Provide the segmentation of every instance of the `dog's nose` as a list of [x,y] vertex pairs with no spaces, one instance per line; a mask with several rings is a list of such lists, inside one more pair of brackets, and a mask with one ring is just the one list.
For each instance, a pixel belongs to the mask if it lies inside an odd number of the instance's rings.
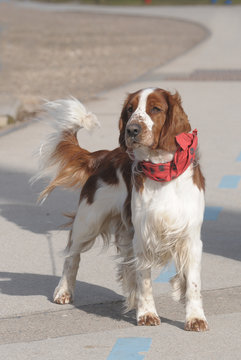
[[127,135],[132,138],[135,138],[141,131],[141,126],[139,124],[135,123],[133,124],[129,124],[126,129]]

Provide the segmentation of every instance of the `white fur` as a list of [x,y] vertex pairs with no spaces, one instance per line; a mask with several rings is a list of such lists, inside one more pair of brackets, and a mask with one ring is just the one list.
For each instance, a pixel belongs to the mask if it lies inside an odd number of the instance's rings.
[[[133,190],[132,197],[132,221],[135,229],[134,244],[134,252],[136,259],[136,266],[139,271],[143,271],[154,266],[164,266],[173,258],[176,263],[178,273],[177,280],[186,278],[186,322],[192,318],[205,319],[202,307],[202,303],[200,295],[201,284],[200,275],[200,266],[202,249],[201,245],[200,234],[201,225],[203,220],[204,206],[204,194],[193,182],[192,176],[193,170],[190,166],[185,172],[176,179],[170,182],[164,183],[156,182],[150,179],[146,179],[144,188],[142,192]],[[153,312],[153,301],[149,300],[145,302],[142,299],[142,308],[146,309],[146,312]],[[141,296],[144,300],[147,294],[151,292],[150,288],[142,286],[139,287],[144,289]],[[173,286],[177,293],[180,291],[179,286],[179,282]]]
[[53,151],[60,140],[63,131],[67,130],[67,131],[75,133],[82,128],[84,128],[89,131],[93,129],[97,126],[99,126],[99,123],[95,115],[92,113],[87,112],[83,104],[76,99],[72,98],[67,100],[59,100],[45,103],[43,107],[47,116],[50,120],[50,124],[57,130],[52,134],[50,135],[46,142],[41,145],[40,150],[40,162],[42,168],[46,168],[46,164],[49,164],[49,157],[53,152]]
[[169,162],[173,160],[174,156],[174,151],[173,153],[165,151],[166,150],[157,150],[159,151],[153,150],[151,151],[147,148],[149,147],[138,147],[133,149],[134,157],[135,158],[137,164],[140,161],[148,161],[154,163],[154,164],[163,163],[163,164]]
[[[41,145],[38,152],[39,162],[39,173],[31,179],[31,183],[45,176],[50,176],[54,178],[58,169],[56,165],[51,163],[51,155],[53,154],[56,147],[59,142],[64,131],[75,133],[82,128],[83,128],[89,131],[100,125],[95,114],[88,112],[82,103],[73,97],[70,99],[63,99],[55,101],[47,102],[42,106],[46,117],[51,126],[55,129],[54,133],[50,134],[47,138]],[[45,198],[41,201],[44,202]]]
[[149,269],[141,270],[142,271],[138,270],[136,272],[137,292],[136,296],[137,300],[137,312],[136,316],[137,318],[137,322],[140,323],[143,318],[150,315],[155,318],[159,319],[155,305],[155,304],[152,292],[151,273],[151,268],[147,268]]
[[138,119],[140,119],[140,117],[147,127],[149,131],[151,131],[154,123],[153,122],[151,118],[146,112],[147,99],[148,97],[154,90],[153,88],[150,88],[143,90],[140,95],[138,107],[137,108],[130,118],[129,122],[133,121],[137,118]]
[[94,114],[87,111],[83,104],[75,98],[73,97],[70,99],[63,99],[55,101],[48,102],[43,105],[43,108],[47,114],[55,122],[50,122],[56,129],[60,133],[65,130],[73,132],[77,132],[80,128],[84,128],[87,130],[92,130],[94,127],[99,126],[99,122]]
[[[123,178],[118,171],[118,177],[119,181],[118,185],[106,185],[105,183],[99,182],[97,190],[95,194],[95,201],[89,205],[85,199],[82,200],[78,209],[74,222],[72,232],[72,243],[68,255],[73,255],[80,252],[85,245],[83,244],[92,243],[100,233],[110,234],[113,233],[115,234],[122,219],[121,218],[123,206],[127,195],[126,187]],[[104,221],[108,218],[108,224]]]

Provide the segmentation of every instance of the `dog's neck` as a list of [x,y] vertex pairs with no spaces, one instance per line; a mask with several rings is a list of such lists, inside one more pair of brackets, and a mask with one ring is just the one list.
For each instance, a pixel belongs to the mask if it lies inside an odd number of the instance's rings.
[[132,159],[137,163],[144,161],[154,163],[152,164],[166,163],[172,161],[174,157],[175,152],[170,152],[163,150],[152,150],[146,147],[139,147],[135,149],[134,149],[132,153]]
[[135,162],[134,162],[139,170],[143,172],[147,177],[158,182],[168,182],[180,176],[195,160],[198,141],[197,136],[197,131],[196,129],[191,133],[182,133],[176,136],[177,150],[176,152],[169,152],[162,150],[153,150],[143,147],[139,147],[132,152]]

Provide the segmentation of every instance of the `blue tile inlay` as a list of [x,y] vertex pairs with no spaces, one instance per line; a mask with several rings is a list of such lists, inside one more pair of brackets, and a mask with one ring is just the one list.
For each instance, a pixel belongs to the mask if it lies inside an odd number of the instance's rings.
[[174,262],[172,262],[160,272],[160,275],[153,281],[156,283],[160,282],[165,283],[169,282],[169,281],[172,277],[176,275],[176,270]]
[[237,162],[241,162],[241,151],[240,153],[236,159]]
[[222,207],[214,206],[207,206],[205,207],[204,218],[205,222],[206,220],[213,221],[217,220],[219,215],[222,210]]
[[233,189],[237,188],[239,183],[241,179],[241,176],[237,175],[225,175],[221,180],[220,185],[219,183],[219,188]]
[[152,339],[150,338],[133,337],[133,338],[118,338],[114,346],[107,359],[108,360],[140,360],[144,359],[145,355],[141,354],[138,353],[143,352],[147,352],[149,349],[151,345]]

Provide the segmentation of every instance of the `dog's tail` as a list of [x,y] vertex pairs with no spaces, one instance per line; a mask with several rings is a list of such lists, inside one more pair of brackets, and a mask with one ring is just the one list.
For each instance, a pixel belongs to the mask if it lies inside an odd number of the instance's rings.
[[75,97],[67,100],[60,100],[49,102],[43,105],[43,109],[48,119],[52,120],[51,124],[55,128],[55,132],[49,136],[45,142],[41,146],[39,152],[39,163],[40,170],[34,180],[38,179],[47,175],[52,175],[51,181],[39,196],[39,201],[44,201],[51,192],[57,187],[62,187],[66,188],[75,187],[82,187],[88,178],[93,172],[96,167],[90,152],[80,147],[77,138],[77,133],[79,129],[84,128],[89,131],[100,125],[95,115],[86,111],[85,107]]

